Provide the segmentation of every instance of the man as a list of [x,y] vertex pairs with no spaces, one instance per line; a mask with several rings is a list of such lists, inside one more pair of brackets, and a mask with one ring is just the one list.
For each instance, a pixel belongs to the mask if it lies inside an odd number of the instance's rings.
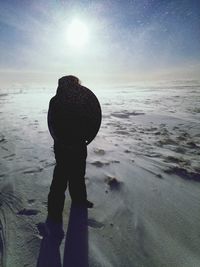
[[54,140],[54,150],[56,162],[53,175],[53,179],[50,187],[50,191],[48,197],[48,217],[56,221],[61,222],[65,198],[65,192],[68,184],[69,186],[69,191],[73,205],[83,206],[89,208],[93,208],[93,203],[87,200],[87,195],[85,181],[85,175],[87,151],[87,146],[95,137],[99,129],[101,121],[101,110],[99,102],[93,93],[87,88],[82,86],[77,77],[71,75],[69,76],[65,76],[59,79],[57,91],[56,95],[50,100],[48,115],[48,122],[49,130]]

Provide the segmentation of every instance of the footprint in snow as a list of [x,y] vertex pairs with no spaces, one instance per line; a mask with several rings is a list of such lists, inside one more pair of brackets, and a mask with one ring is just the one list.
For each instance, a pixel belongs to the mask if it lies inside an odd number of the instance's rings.
[[93,228],[100,228],[104,227],[104,224],[100,222],[96,221],[97,220],[90,218],[92,219],[88,219],[88,226],[89,226]]
[[40,212],[39,210],[31,209],[25,209],[25,208],[21,210],[16,214],[21,215],[29,216],[36,215]]

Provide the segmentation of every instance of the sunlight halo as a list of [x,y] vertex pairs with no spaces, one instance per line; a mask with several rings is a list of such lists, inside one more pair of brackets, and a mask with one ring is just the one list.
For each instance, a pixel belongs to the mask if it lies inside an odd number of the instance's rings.
[[74,47],[79,48],[83,47],[87,42],[88,44],[89,38],[89,30],[86,24],[82,21],[78,19],[75,19],[71,21],[72,22],[68,25],[67,34],[67,41],[69,45]]

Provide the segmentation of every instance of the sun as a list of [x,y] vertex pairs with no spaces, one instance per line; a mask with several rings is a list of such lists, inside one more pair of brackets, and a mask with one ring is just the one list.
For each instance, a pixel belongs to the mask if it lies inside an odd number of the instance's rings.
[[74,19],[69,25],[67,31],[67,38],[68,44],[72,45],[71,46],[79,48],[82,47],[88,42],[89,38],[89,30],[86,24],[82,21],[78,19]]

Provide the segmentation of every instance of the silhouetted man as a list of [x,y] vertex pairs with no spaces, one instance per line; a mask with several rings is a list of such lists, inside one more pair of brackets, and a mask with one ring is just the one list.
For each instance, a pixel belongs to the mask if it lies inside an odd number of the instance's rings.
[[54,140],[54,149],[56,164],[53,175],[53,179],[50,187],[50,191],[48,197],[48,217],[58,222],[62,221],[62,215],[65,198],[65,193],[68,183],[69,187],[69,191],[73,204],[89,208],[93,208],[93,203],[87,200],[85,177],[87,150],[87,145],[93,140],[99,129],[101,121],[101,109],[98,101],[94,94],[87,88],[80,85],[79,79],[71,75],[69,76],[65,76],[59,79],[57,91],[56,95],[50,100],[48,115],[48,122],[49,130]]

